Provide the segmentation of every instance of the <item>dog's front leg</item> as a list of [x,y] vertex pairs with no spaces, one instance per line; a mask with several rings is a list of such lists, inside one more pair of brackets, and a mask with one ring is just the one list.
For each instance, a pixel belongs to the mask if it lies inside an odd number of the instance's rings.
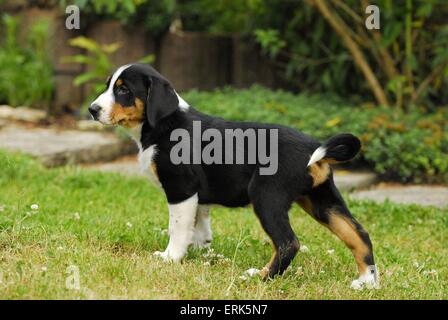
[[161,257],[167,261],[179,262],[185,255],[189,246],[192,242],[195,228],[195,220],[198,204],[198,196],[197,194],[179,203],[173,204],[169,204],[169,235],[170,237],[168,246],[164,252],[155,252],[154,254]]

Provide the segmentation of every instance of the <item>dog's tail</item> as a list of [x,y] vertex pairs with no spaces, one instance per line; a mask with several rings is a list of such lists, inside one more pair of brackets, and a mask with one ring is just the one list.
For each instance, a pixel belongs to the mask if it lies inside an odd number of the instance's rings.
[[336,163],[348,161],[355,157],[359,151],[361,147],[361,143],[359,139],[353,135],[346,133],[338,134],[332,137],[326,141],[319,147],[314,151],[308,163],[307,167],[319,161],[330,162]]

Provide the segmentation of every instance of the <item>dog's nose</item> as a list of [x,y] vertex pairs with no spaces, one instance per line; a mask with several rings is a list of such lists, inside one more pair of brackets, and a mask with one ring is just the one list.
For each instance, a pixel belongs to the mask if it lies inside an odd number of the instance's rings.
[[99,110],[100,112],[101,107],[97,104],[92,104],[88,109],[94,120],[98,120]]

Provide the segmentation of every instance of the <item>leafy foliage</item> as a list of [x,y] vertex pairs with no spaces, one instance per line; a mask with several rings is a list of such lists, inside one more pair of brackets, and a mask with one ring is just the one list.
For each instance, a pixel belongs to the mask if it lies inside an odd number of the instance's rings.
[[406,112],[388,107],[374,107],[370,105],[355,106],[347,104],[333,96],[316,96],[304,94],[296,95],[281,91],[271,91],[258,86],[246,90],[239,90],[227,88],[210,93],[193,90],[185,94],[184,98],[199,110],[233,120],[248,120],[288,125],[317,138],[323,140],[337,133],[350,132],[361,138],[363,145],[361,160],[368,164],[383,177],[408,182],[435,181],[448,181],[448,128],[446,122],[448,115],[447,109],[439,109],[432,114],[422,109],[413,108]]
[[32,105],[36,107],[47,108],[51,99],[54,86],[52,78],[52,68],[49,61],[46,43],[48,38],[48,22],[44,20],[39,21],[30,27],[26,38],[23,44],[19,42],[18,35],[19,20],[8,15],[3,15],[0,24],[5,31],[5,36],[0,43],[0,102],[6,103],[13,106],[26,105]]
[[[374,72],[387,98],[399,107],[406,107],[411,104],[423,105],[433,107],[448,104],[448,94],[442,89],[448,79],[448,56],[446,48],[448,41],[448,26],[443,18],[448,12],[448,7],[443,0],[421,1],[406,0],[406,5],[398,5],[389,0],[379,0],[371,2],[380,8],[381,31],[367,30],[364,25],[367,16],[364,11],[368,2],[355,0],[326,2],[334,20],[342,21],[346,36],[350,37],[361,50],[363,57]],[[315,7],[295,2],[281,2],[265,0],[262,5],[269,5],[271,11],[261,11],[261,15],[252,17],[255,37],[263,48],[278,60],[284,63],[283,68],[286,76],[302,90],[330,91],[346,96],[354,94],[366,96],[372,90],[372,86],[368,87],[363,79],[363,75],[353,68],[357,58],[345,47],[340,35],[331,27]],[[270,36],[276,37],[266,42],[266,34],[260,30],[269,31]],[[281,50],[277,47],[279,42],[287,43]]]
[[[113,1],[103,0],[95,1],[76,0],[62,1],[64,5],[70,2],[77,4],[85,15],[106,18],[118,19],[126,24],[142,24],[154,34],[160,34],[167,30],[173,20],[181,21],[183,30],[217,33],[239,33],[255,39],[283,72],[285,78],[300,91],[323,92],[328,91],[357,100],[374,99],[372,84],[364,79],[365,75],[356,68],[357,58],[347,48],[341,38],[319,11],[313,0],[302,1],[254,0],[135,0]],[[448,104],[448,93],[443,88],[447,85],[448,71],[448,26],[445,18],[448,13],[448,7],[445,0],[433,0],[427,1],[407,0],[400,4],[387,0],[366,1],[360,0],[324,1],[333,15],[345,25],[346,33],[361,50],[363,57],[380,84],[380,89],[388,102],[404,108],[412,104],[433,107]],[[367,4],[377,5],[380,9],[381,31],[367,30],[365,26]]]

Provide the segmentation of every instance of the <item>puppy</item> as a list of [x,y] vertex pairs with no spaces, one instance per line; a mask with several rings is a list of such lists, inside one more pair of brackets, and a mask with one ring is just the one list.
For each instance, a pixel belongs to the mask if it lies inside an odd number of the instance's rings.
[[[94,119],[106,125],[120,125],[128,128],[139,149],[139,161],[142,168],[154,182],[162,188],[168,200],[170,241],[165,251],[155,253],[166,260],[178,262],[185,256],[189,245],[208,246],[212,239],[208,206],[214,204],[230,207],[239,207],[251,204],[263,228],[272,241],[274,251],[271,261],[260,272],[265,279],[285,272],[299,249],[299,242],[290,225],[288,211],[293,203],[299,204],[308,214],[330,230],[345,243],[352,252],[358,267],[359,278],[352,283],[352,287],[359,289],[365,284],[370,287],[378,287],[378,276],[375,266],[371,240],[367,232],[351,214],[334,183],[330,164],[351,160],[360,150],[360,140],[351,134],[339,134],[322,143],[309,136],[284,126],[249,122],[232,122],[204,114],[194,109],[176,93],[170,82],[150,66],[141,64],[130,64],[118,68],[107,81],[107,89],[90,105],[89,110]],[[173,150],[178,145],[179,135],[195,136],[195,130],[199,130],[203,140],[206,132],[213,132],[215,137],[228,136],[228,129],[238,133],[233,138],[242,138],[241,142],[250,137],[247,131],[276,133],[264,140],[266,150],[276,154],[278,163],[269,174],[262,174],[263,165],[260,154],[250,160],[253,143],[222,148],[220,159],[211,163],[198,162],[191,153],[181,156],[190,161],[173,161]],[[196,149],[206,147],[206,141],[198,142],[194,140],[185,145]],[[238,151],[245,151],[244,157],[236,160]],[[262,139],[258,137],[258,144],[263,150]]]

